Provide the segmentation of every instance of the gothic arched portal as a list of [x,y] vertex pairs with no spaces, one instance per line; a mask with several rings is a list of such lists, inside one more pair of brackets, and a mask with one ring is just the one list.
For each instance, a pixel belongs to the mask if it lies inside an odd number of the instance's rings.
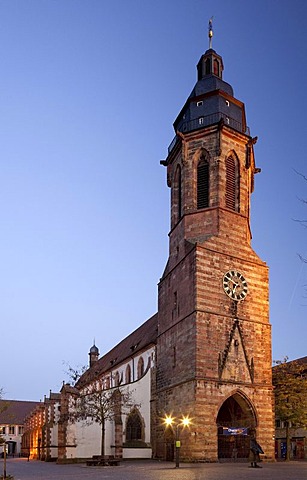
[[230,458],[234,459],[241,458],[248,458],[250,450],[250,441],[249,432],[252,427],[253,430],[257,426],[256,416],[252,405],[245,396],[238,392],[237,392],[225,400],[219,410],[217,418],[218,438],[218,458]]

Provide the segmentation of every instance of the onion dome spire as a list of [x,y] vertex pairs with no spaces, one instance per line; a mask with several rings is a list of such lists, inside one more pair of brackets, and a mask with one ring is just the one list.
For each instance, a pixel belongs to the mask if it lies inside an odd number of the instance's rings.
[[99,356],[99,350],[95,344],[95,339],[93,345],[90,349],[89,356],[89,365],[90,367],[98,360]]

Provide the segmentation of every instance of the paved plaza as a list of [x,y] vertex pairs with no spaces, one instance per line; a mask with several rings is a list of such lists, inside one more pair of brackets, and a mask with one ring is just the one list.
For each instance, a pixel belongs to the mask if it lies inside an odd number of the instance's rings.
[[[48,463],[37,461],[28,461],[22,458],[9,459],[7,463],[7,474],[14,475],[15,480],[88,480],[101,480],[105,479],[122,480],[227,480],[231,479],[238,480],[307,480],[307,462],[293,462],[263,463],[260,469],[251,468],[245,463],[223,463],[201,464],[181,464],[179,469],[174,468],[174,464],[169,462],[147,461],[123,461],[118,467],[88,467],[84,464],[74,465],[58,465],[54,463]],[[3,473],[3,460],[0,460],[0,472]]]

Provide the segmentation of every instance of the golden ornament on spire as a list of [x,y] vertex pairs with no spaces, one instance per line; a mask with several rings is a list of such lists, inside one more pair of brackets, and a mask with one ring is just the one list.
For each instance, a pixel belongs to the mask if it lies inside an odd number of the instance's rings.
[[209,45],[209,49],[213,48],[212,47],[213,28],[212,24],[213,20],[213,16],[212,16],[209,21],[208,29]]

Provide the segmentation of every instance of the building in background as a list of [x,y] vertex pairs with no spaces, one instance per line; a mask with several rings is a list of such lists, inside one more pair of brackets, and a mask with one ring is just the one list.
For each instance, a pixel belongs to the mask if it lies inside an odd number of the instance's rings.
[[24,424],[24,433],[22,439],[22,446],[21,451],[24,456],[28,456],[31,458],[49,461],[58,457],[58,426],[60,415],[60,403],[61,397],[60,393],[54,393],[50,391],[49,397],[45,396],[44,401],[35,406],[35,408],[26,416]]
[[[10,400],[0,400],[0,434],[3,439],[4,437],[7,447],[7,452],[9,456],[19,456],[21,453],[21,442],[24,431],[24,424],[26,416],[38,406],[40,402]],[[0,446],[0,453],[3,453],[3,447]]]

